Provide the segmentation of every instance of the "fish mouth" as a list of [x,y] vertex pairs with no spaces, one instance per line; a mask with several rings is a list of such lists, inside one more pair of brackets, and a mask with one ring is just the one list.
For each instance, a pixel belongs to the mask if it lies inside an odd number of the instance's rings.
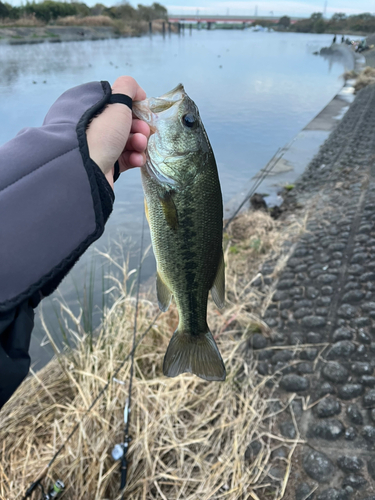
[[180,102],[186,97],[186,93],[182,84],[180,82],[175,88],[168,92],[158,98],[151,99],[150,106],[151,111],[155,113],[162,111],[164,111],[168,109],[175,104]]
[[[187,96],[182,84],[179,84],[172,90],[157,98],[152,97],[141,101],[137,101],[133,102],[133,114],[138,118],[146,122],[150,128],[150,141],[153,134],[157,135],[157,121],[163,119],[173,119],[177,114],[180,104]],[[171,177],[164,174],[152,160],[146,151],[147,160],[145,168],[149,175],[155,179],[159,184],[166,185],[170,187],[176,186],[177,181]],[[168,163],[172,158],[165,159],[160,157],[163,163]],[[156,148],[156,154],[159,154],[157,150]]]
[[133,112],[136,117],[148,123],[151,129],[151,133],[153,133],[158,113],[161,113],[171,109],[175,105],[180,103],[187,95],[182,84],[178,84],[174,89],[157,98],[152,97],[141,101],[135,101],[133,104]]

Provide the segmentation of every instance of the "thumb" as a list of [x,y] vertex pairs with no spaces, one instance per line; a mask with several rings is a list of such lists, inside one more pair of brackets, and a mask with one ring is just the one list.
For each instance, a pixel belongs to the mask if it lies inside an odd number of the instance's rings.
[[134,100],[142,100],[146,98],[146,94],[144,90],[139,86],[135,79],[129,76],[122,76],[117,78],[112,87],[112,92],[117,93],[126,94]]

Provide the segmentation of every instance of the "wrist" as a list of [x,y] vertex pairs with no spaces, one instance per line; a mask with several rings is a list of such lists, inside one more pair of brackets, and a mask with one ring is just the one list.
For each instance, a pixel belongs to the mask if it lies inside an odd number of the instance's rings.
[[113,162],[111,156],[105,153],[103,145],[98,141],[98,137],[96,131],[95,131],[89,127],[86,133],[87,141],[89,152],[90,157],[98,166],[101,170],[105,176],[113,170],[115,160]]

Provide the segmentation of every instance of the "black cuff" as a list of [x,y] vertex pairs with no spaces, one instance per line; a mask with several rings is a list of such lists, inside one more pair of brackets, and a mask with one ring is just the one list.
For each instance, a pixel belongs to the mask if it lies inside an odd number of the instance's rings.
[[117,160],[114,167],[114,174],[113,179],[114,177],[114,182],[116,182],[120,176],[120,168],[119,163]]

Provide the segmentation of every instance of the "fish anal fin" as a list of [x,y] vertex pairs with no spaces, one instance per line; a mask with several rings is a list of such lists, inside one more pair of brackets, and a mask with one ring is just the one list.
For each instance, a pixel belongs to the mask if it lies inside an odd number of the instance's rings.
[[210,381],[224,381],[226,377],[226,372],[224,363],[214,339],[210,331],[200,335],[194,336],[185,332],[181,332],[177,329],[172,338],[167,349],[164,359],[163,368],[164,375],[170,377],[175,377],[180,374],[187,372],[192,373],[203,379]]
[[172,195],[171,191],[166,191],[161,195],[159,195],[159,198],[165,218],[169,227],[173,230],[176,230],[178,226],[178,218],[177,211]]
[[169,307],[171,301],[172,295],[169,289],[160,276],[159,272],[157,272],[156,286],[157,290],[157,295],[159,307],[159,309],[163,312],[167,311]]
[[221,254],[219,264],[213,286],[211,290],[212,297],[216,305],[219,309],[223,308],[225,304],[225,268],[223,252],[221,249]]

